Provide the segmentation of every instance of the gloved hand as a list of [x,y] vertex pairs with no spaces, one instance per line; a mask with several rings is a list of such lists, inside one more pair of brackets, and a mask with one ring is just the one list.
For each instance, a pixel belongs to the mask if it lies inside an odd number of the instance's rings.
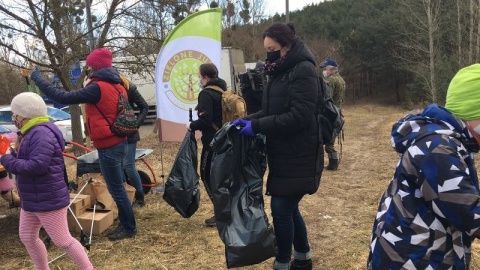
[[232,122],[232,124],[240,128],[239,133],[240,134],[253,137],[255,135],[252,128],[251,121],[249,120],[241,119],[237,119]]
[[190,130],[190,126],[191,122],[187,122],[186,124],[186,128],[189,130]]
[[30,79],[34,81],[39,78],[43,77],[43,76],[39,70],[37,65],[30,75]]

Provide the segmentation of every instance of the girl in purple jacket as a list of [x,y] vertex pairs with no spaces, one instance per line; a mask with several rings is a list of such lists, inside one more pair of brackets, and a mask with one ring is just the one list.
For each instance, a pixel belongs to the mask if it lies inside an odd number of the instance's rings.
[[20,196],[21,206],[19,230],[19,236],[33,262],[35,269],[49,269],[46,247],[39,237],[40,228],[43,227],[55,245],[63,249],[66,253],[80,269],[94,269],[83,247],[76,239],[72,237],[68,229],[67,218],[67,208],[69,204],[69,192],[64,177],[64,162],[62,153],[64,149],[64,141],[60,130],[49,121],[46,104],[39,95],[29,92],[24,92],[14,97],[11,103],[12,115],[12,121],[21,132],[21,139],[16,147],[17,151],[1,156],[0,161],[6,170],[16,175],[17,188]]

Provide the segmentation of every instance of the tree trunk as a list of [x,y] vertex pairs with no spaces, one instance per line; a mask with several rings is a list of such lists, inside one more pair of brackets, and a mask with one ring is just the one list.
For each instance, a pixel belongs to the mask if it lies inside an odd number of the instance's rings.
[[471,64],[473,59],[472,57],[473,53],[473,39],[474,21],[474,16],[473,1],[475,0],[471,0],[469,1],[470,13],[470,20],[469,39],[469,45],[468,60],[468,64]]
[[460,1],[462,0],[457,0],[457,24],[458,42],[458,68],[460,68],[462,64],[462,29],[461,24]]
[[425,0],[427,10],[428,26],[429,51],[429,69],[430,77],[429,75],[432,102],[437,102],[437,92],[435,84],[435,60],[434,33],[438,26],[436,21],[436,17],[437,13],[432,10],[432,0]]
[[479,60],[480,58],[480,19],[478,19],[478,15],[480,14],[480,0],[478,1],[477,12],[477,28],[476,45],[476,53],[475,60],[476,64]]

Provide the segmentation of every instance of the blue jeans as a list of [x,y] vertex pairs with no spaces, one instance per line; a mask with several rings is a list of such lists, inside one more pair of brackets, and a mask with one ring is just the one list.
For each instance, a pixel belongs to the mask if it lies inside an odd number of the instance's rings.
[[272,196],[271,201],[271,209],[273,220],[274,229],[277,245],[277,250],[276,261],[283,264],[285,263],[289,263],[291,259],[292,249],[292,243],[295,251],[295,255],[303,256],[310,256],[310,249],[307,236],[307,231],[306,226],[298,208],[299,203],[303,196],[302,194],[301,196],[289,197],[284,197]]
[[123,161],[127,152],[127,142],[123,142],[111,147],[103,149],[98,149],[98,155],[100,168],[110,194],[117,205],[119,222],[121,227],[128,231],[132,231],[136,230],[136,224],[131,203],[127,196],[127,194],[124,186],[125,178]]
[[127,143],[127,154],[125,155],[124,162],[124,169],[127,176],[131,185],[136,189],[136,195],[144,195],[143,188],[140,176],[136,168],[135,163],[135,158],[137,142],[132,142],[134,143]]

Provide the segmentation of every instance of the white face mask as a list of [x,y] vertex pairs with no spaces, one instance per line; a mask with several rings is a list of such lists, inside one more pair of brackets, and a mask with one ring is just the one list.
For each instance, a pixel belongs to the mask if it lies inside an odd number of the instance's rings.
[[203,79],[199,78],[198,80],[198,84],[201,90],[202,89],[204,88],[204,85],[203,85],[201,80]]
[[324,78],[327,78],[328,76],[328,74],[326,70],[323,70],[322,73]]

